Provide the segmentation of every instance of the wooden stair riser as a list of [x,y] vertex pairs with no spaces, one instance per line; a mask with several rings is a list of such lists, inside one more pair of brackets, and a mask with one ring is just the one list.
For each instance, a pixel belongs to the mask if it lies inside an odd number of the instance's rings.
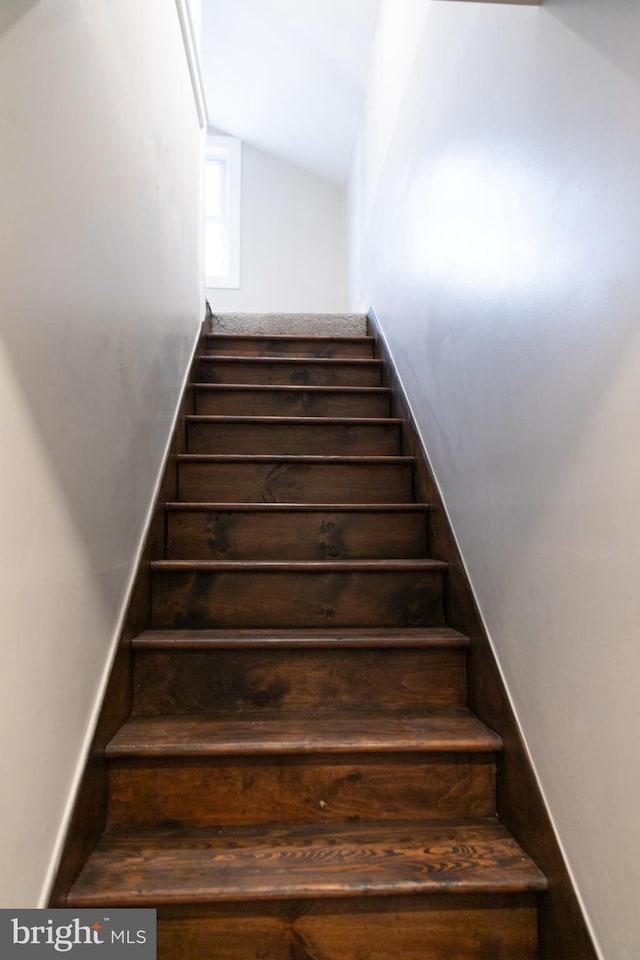
[[192,509],[176,508],[167,510],[167,559],[285,560],[394,559],[425,557],[428,552],[426,510],[363,510],[327,509],[291,510],[270,507],[253,509]]
[[210,651],[136,651],[134,713],[138,715],[237,712],[276,710],[295,711],[329,709],[401,710],[464,706],[466,702],[466,657],[464,648],[421,650],[374,650],[358,649]]
[[394,456],[400,454],[400,425],[397,421],[353,420],[336,421],[313,418],[228,420],[189,418],[187,422],[187,453],[197,454],[284,455],[318,456],[328,452],[336,456]]
[[120,759],[110,761],[109,788],[109,822],[112,827],[147,828],[169,824],[190,828],[231,825],[399,820],[413,820],[495,816],[495,762],[492,754],[386,754],[259,757]]
[[374,338],[364,337],[325,338],[319,337],[250,335],[246,336],[214,334],[208,334],[205,338],[204,348],[207,355],[231,356],[279,357],[283,356],[325,358],[372,358],[374,350]]
[[389,392],[380,388],[371,388],[364,390],[329,388],[311,388],[307,389],[277,387],[261,388],[208,384],[194,387],[194,413],[199,415],[284,416],[339,417],[385,417],[390,415]]
[[413,498],[412,464],[408,461],[402,462],[317,462],[242,459],[232,460],[193,460],[178,458],[178,496],[181,501],[211,502],[320,503],[326,502],[357,503],[411,502]]
[[537,960],[537,914],[535,897],[531,895],[470,896],[441,894],[430,897],[367,897],[351,900],[337,899],[230,905],[212,907],[160,908],[158,915],[158,960],[247,960],[254,957],[263,960],[388,960],[395,958],[430,960]]
[[387,571],[373,572],[277,572],[246,570],[237,572],[154,572],[152,593],[152,627],[194,629],[226,627],[385,626],[438,626],[444,624],[442,574],[438,572]]
[[240,358],[200,357],[198,380],[205,383],[254,384],[287,384],[301,386],[381,386],[381,364],[374,360],[322,360],[288,359],[255,360]]

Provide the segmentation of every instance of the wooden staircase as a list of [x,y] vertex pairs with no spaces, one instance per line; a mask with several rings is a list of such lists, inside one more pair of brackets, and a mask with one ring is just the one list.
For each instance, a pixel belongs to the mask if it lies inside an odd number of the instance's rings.
[[547,880],[496,818],[496,760],[503,743],[467,709],[467,638],[446,625],[447,564],[430,554],[429,504],[413,501],[414,460],[401,452],[402,422],[390,416],[390,399],[372,337],[208,336],[193,393],[193,412],[185,418],[186,451],[177,457],[178,500],[166,504],[166,554],[152,564],[151,627],[134,638],[135,690],[132,714],[108,745],[108,820],[106,830],[67,895],[68,907],[157,906],[160,960],[534,960],[537,956],[537,895]]

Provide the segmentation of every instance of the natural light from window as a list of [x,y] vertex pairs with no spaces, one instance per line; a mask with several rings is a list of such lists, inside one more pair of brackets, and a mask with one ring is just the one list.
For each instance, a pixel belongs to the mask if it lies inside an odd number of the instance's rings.
[[204,186],[205,199],[204,248],[204,260],[206,284],[209,288],[239,288],[241,169],[241,150],[240,141],[234,138],[215,136],[207,139]]

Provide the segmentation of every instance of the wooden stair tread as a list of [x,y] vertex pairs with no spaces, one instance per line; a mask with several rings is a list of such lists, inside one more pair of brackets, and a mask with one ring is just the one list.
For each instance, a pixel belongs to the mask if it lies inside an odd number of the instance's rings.
[[374,456],[367,455],[355,456],[257,454],[177,454],[176,461],[183,463],[208,462],[212,463],[231,462],[269,463],[274,462],[286,464],[319,464],[370,465],[383,464],[414,465],[415,458],[408,456],[396,455]]
[[257,367],[263,367],[274,363],[294,366],[309,365],[318,366],[323,365],[352,366],[361,367],[366,366],[378,369],[382,369],[382,362],[379,358],[325,357],[316,357],[310,356],[298,357],[287,355],[271,356],[267,357],[247,355],[221,355],[200,354],[197,359],[201,363],[208,363],[217,364],[222,363],[230,365],[237,364],[253,364]]
[[242,560],[236,561],[194,560],[167,560],[153,561],[150,565],[150,569],[157,572],[193,572],[212,573],[253,571],[266,573],[270,572],[315,573],[328,573],[381,572],[389,570],[396,572],[438,572],[447,570],[448,564],[444,561],[432,559],[404,560],[357,560],[279,561],[262,560],[258,561]]
[[138,716],[127,721],[107,746],[107,756],[112,757],[215,756],[229,755],[391,752],[483,752],[501,750],[502,740],[469,712],[462,709],[443,709],[419,714],[415,712],[311,711],[305,714],[261,713],[210,716]]
[[209,423],[218,424],[257,424],[267,426],[283,424],[292,424],[298,426],[315,426],[336,425],[346,427],[352,425],[370,425],[398,427],[403,423],[400,419],[388,417],[315,417],[300,416],[218,415],[199,415],[193,414],[185,417],[185,422],[193,424]]
[[165,509],[184,512],[197,511],[254,512],[258,511],[277,512],[355,512],[378,513],[391,512],[414,513],[423,513],[431,508],[427,502],[383,503],[280,503],[220,502],[198,502],[194,501],[186,502],[175,501],[165,503]]
[[95,849],[69,894],[67,904],[76,908],[125,904],[131,906],[263,900],[290,898],[343,897],[429,893],[510,894],[544,890],[548,884],[539,870],[500,824],[493,820],[466,820],[462,821],[341,824],[270,825],[183,830],[115,831],[106,834]]
[[320,628],[291,629],[189,630],[147,630],[132,639],[132,645],[139,649],[159,649],[168,650],[249,649],[272,648],[284,649],[378,648],[412,648],[469,647],[469,638],[448,627],[426,627],[422,628],[360,628],[342,629]]
[[351,395],[359,394],[390,395],[390,388],[382,386],[342,386],[303,384],[259,384],[237,383],[218,383],[196,382],[190,386],[196,390],[226,392],[230,391],[257,392],[283,392],[287,393],[308,392],[316,393],[320,395],[330,395],[338,393],[345,393]]

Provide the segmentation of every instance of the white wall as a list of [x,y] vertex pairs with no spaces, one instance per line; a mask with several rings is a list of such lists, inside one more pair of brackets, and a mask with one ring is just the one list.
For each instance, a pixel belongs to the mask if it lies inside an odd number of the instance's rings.
[[384,0],[366,106],[350,180],[352,308],[374,305],[417,415],[483,613],[564,849],[605,960],[633,960],[640,955],[640,847],[638,733],[640,729],[640,588],[640,543],[637,520],[640,504],[640,455],[637,438],[640,421],[640,179],[637,160],[640,153],[640,6],[630,0],[546,0],[541,8],[492,4]]
[[207,296],[214,311],[328,312],[344,310],[346,295],[346,249],[343,189],[244,143],[242,147],[242,196],[240,274],[240,288],[236,290],[208,289]]
[[183,378],[202,314],[199,250],[199,180],[201,139],[174,0],[9,0],[0,11],[0,261],[0,425],[4,464],[0,472],[2,657],[0,693],[2,784],[0,791],[0,907],[43,905],[126,596]]
[[373,35],[379,0],[229,0],[205,0],[202,12],[203,73],[212,124],[262,150],[343,187],[348,172],[351,150],[358,122],[371,40]]

